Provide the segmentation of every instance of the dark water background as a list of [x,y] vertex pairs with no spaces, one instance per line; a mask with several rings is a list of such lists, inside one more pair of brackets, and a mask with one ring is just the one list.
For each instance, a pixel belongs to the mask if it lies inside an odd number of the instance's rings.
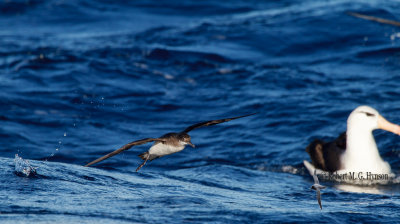
[[[362,222],[394,223],[399,221],[400,196],[398,184],[357,188],[349,191],[333,183],[323,183],[329,187],[322,194],[323,211],[319,209],[314,193],[310,188],[313,182],[301,163],[309,157],[303,149],[314,138],[332,139],[345,130],[347,115],[358,105],[366,104],[374,107],[390,121],[400,124],[400,28],[351,17],[345,12],[354,11],[400,21],[398,1],[254,1],[80,1],[76,0],[18,1],[0,1],[0,200],[0,222],[19,223],[57,222],[62,223],[222,223],[315,222],[329,223]],[[167,132],[178,131],[195,122],[240,115],[253,112],[260,112],[254,116],[191,132],[196,149],[189,148],[179,153],[150,162],[139,173],[133,172],[140,162],[137,156],[151,145],[139,146],[88,169],[82,165],[131,141],[148,137],[157,137]],[[400,136],[376,130],[375,134],[382,157],[390,163],[395,174],[400,172]],[[16,152],[37,168],[38,176],[27,178],[14,174],[14,156]]]

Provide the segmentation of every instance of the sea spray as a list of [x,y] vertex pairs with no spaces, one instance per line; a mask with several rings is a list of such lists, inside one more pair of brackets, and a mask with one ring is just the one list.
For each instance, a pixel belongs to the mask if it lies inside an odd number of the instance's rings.
[[15,154],[14,162],[15,166],[15,173],[20,176],[26,176],[24,177],[34,176],[37,174],[36,169],[35,167],[31,166],[28,160],[25,160],[22,158],[17,154]]

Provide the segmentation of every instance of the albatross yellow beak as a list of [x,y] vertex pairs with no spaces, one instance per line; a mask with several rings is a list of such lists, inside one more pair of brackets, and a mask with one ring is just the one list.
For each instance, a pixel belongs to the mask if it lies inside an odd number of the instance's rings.
[[385,118],[380,115],[378,117],[378,128],[381,129],[391,132],[395,134],[400,135],[400,126],[392,123],[386,120]]

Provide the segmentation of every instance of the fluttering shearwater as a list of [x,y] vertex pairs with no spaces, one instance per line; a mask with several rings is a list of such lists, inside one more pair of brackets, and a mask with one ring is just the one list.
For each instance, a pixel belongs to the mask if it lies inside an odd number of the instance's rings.
[[331,142],[325,142],[321,140],[315,140],[305,149],[309,154],[312,161],[312,165],[305,161],[303,161],[310,173],[314,168],[325,171],[342,173],[355,172],[369,172],[375,174],[385,174],[392,175],[390,165],[381,158],[373,135],[372,131],[376,129],[382,129],[400,135],[400,126],[389,122],[374,109],[368,106],[360,106],[353,110],[347,119],[347,131],[341,134],[338,138]]
[[183,150],[186,145],[191,145],[194,149],[195,145],[191,143],[191,138],[187,133],[198,128],[214,125],[221,123],[230,121],[236,119],[253,115],[256,113],[249,114],[230,118],[215,120],[207,121],[195,124],[188,127],[181,132],[177,133],[168,133],[158,138],[147,138],[139,140],[129,143],[114,151],[85,165],[86,167],[94,164],[104,160],[120,153],[123,151],[127,150],[134,146],[144,144],[150,142],[154,142],[153,146],[146,152],[139,155],[140,158],[145,161],[135,170],[137,171],[143,167],[149,159],[151,161],[160,157],[178,152]]
[[316,170],[314,170],[314,172],[312,176],[313,176],[314,182],[314,183],[311,188],[312,189],[316,191],[317,200],[321,210],[322,210],[321,198],[321,194],[320,190],[323,189],[327,188],[326,187],[319,184],[319,182],[316,172]]

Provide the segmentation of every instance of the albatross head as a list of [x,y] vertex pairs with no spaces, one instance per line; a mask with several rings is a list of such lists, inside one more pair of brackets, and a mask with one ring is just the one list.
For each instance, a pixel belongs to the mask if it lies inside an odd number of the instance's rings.
[[366,131],[371,132],[376,129],[380,129],[388,131],[398,135],[400,135],[400,126],[392,123],[388,121],[382,116],[374,108],[367,106],[360,106],[354,110],[350,115],[348,119],[348,129],[351,129],[353,127],[357,127],[358,131]]

